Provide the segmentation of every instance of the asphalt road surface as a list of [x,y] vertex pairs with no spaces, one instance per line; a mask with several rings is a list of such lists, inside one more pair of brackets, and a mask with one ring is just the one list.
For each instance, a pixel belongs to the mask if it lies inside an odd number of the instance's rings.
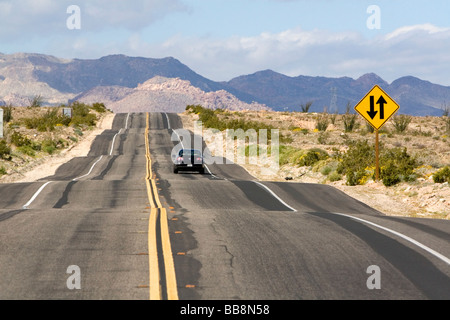
[[176,114],[152,113],[148,119],[146,114],[117,114],[111,129],[97,137],[87,157],[76,158],[60,167],[54,176],[32,183],[0,184],[0,299],[151,299],[210,300],[397,299],[450,299],[450,221],[411,218],[388,217],[329,186],[286,182],[259,182],[237,164],[210,164],[206,174],[190,173],[173,174],[171,152],[177,143],[175,130],[181,128],[181,121]]

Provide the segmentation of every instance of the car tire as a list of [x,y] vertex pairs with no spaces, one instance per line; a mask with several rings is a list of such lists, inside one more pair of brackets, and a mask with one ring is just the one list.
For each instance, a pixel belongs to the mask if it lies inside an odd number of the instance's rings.
[[204,174],[205,173],[205,169],[203,168],[199,170],[200,175],[201,174]]
[[174,167],[173,169],[173,173],[176,174],[178,173],[178,169]]

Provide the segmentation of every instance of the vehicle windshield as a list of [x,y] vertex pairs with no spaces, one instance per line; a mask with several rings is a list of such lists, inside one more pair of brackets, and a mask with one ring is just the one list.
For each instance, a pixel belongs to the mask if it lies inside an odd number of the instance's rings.
[[197,150],[183,149],[179,151],[179,156],[197,156],[201,157],[202,155],[201,151]]

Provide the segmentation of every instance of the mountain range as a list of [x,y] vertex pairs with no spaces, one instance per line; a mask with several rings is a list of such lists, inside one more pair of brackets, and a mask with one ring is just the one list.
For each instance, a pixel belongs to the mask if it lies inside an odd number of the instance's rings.
[[423,116],[427,115],[440,116],[450,97],[450,87],[432,83],[409,75],[398,79],[389,84],[374,73],[367,73],[356,79],[345,77],[340,78],[303,76],[292,77],[270,70],[264,70],[248,75],[243,75],[224,82],[213,81],[198,74],[175,58],[170,57],[159,59],[113,55],[107,56],[97,59],[77,59],[67,60],[47,55],[22,53],[8,55],[0,53],[0,104],[27,105],[32,97],[41,96],[46,104],[59,104],[82,99],[89,101],[94,98],[111,106],[115,112],[127,112],[134,105],[140,107],[135,110],[143,110],[148,106],[151,111],[166,108],[159,111],[178,111],[184,103],[208,104],[211,108],[222,107],[238,110],[245,109],[271,109],[279,111],[299,111],[301,105],[312,101],[311,111],[322,112],[326,107],[329,112],[345,112],[347,105],[354,106],[376,84],[382,87],[400,106],[399,113]]

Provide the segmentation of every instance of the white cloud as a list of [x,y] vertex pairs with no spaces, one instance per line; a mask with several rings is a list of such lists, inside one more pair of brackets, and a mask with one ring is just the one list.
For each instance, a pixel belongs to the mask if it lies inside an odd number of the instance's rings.
[[57,35],[67,33],[66,21],[69,17],[66,9],[71,5],[77,5],[81,8],[82,31],[91,32],[96,32],[108,29],[122,29],[135,31],[146,27],[170,13],[187,9],[181,0],[135,0],[131,1],[89,0],[0,0],[0,41],[21,41],[36,37],[47,38]]
[[102,29],[106,27],[120,27],[133,30],[137,30],[148,26],[157,20],[172,12],[185,10],[188,8],[179,0],[144,0],[122,1],[98,0],[90,1],[85,4],[85,13],[89,21],[88,28],[91,27],[95,29]]
[[423,24],[419,25],[406,26],[399,28],[392,32],[386,35],[385,38],[387,40],[391,40],[402,37],[403,36],[409,36],[409,37],[418,35],[418,33],[425,33],[430,34],[445,33],[449,31],[450,29],[448,28],[443,28],[435,26],[431,24]]
[[51,48],[54,55],[64,57],[93,58],[115,53],[156,58],[171,56],[175,57],[199,74],[216,81],[224,81],[240,75],[249,74],[262,70],[269,69],[291,76],[303,75],[340,77],[345,76],[356,78],[368,72],[374,72],[389,82],[406,75],[412,75],[438,84],[450,85],[448,74],[450,67],[450,30],[430,25],[401,28],[390,33],[372,38],[366,38],[357,32],[336,32],[320,30],[304,30],[296,28],[277,33],[262,33],[253,37],[233,36],[219,40],[210,36],[196,37],[189,37],[178,34],[161,43],[150,43],[145,41],[145,35],[139,32],[131,33],[127,39],[119,39],[99,44],[79,36],[71,40],[54,41]]
[[299,28],[291,29],[278,33],[265,33],[252,37],[243,37],[235,36],[224,39],[215,39],[208,37],[189,37],[175,36],[168,40],[161,46],[141,47],[143,52],[176,57],[199,73],[214,80],[226,80],[239,75],[252,73],[264,69],[271,69],[292,76],[304,75],[321,76],[345,76],[358,77],[367,72],[375,72],[387,81],[392,81],[402,76],[411,75],[442,84],[450,85],[448,74],[450,66],[450,29],[437,27],[429,24],[400,28],[386,35],[382,35],[369,39],[356,32],[336,32],[320,30],[305,31]]
[[[116,53],[157,58],[173,56],[197,72],[213,80],[228,80],[236,76],[253,73],[260,70],[271,69],[292,76],[304,75],[319,76],[344,76],[357,77],[368,72],[375,72],[389,82],[404,75],[413,75],[433,82],[450,85],[450,79],[447,74],[450,67],[450,29],[430,24],[423,24],[403,27],[384,35],[367,38],[358,32],[338,32],[329,30],[293,28],[278,32],[263,32],[254,36],[242,36],[236,35],[224,38],[209,36],[187,36],[182,33],[174,35],[159,44],[151,40],[157,29],[153,28],[150,35],[145,34],[146,27],[171,13],[189,10],[182,0],[144,0],[122,1],[98,0],[0,0],[0,39],[3,47],[28,48],[27,52],[36,51],[66,58],[93,58]],[[69,31],[66,26],[67,7],[74,4],[81,8],[82,31]]]

